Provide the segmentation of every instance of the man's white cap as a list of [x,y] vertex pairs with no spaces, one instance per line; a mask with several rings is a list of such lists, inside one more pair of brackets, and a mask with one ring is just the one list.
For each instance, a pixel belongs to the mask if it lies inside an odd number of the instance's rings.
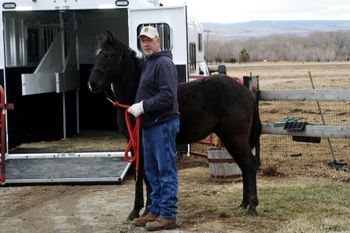
[[151,39],[153,39],[160,36],[159,35],[159,34],[156,28],[152,26],[144,26],[141,30],[141,31],[138,37],[139,39],[142,36],[146,36]]

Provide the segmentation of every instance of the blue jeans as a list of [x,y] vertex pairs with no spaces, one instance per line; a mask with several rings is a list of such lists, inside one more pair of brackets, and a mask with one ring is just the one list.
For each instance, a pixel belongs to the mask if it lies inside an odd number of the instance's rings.
[[177,210],[177,202],[178,182],[176,164],[176,135],[179,131],[179,119],[178,117],[167,122],[158,124],[147,128],[143,128],[142,135],[144,154],[145,172],[151,187],[152,191],[150,195],[151,203],[149,207],[151,214],[165,218],[176,218]]

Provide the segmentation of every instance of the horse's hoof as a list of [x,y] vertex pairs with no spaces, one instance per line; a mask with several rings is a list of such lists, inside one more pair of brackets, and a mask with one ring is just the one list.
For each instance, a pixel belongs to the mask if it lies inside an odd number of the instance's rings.
[[140,211],[133,210],[129,215],[127,218],[128,221],[132,221],[136,218],[140,217],[139,212]]
[[251,209],[249,208],[247,212],[248,215],[251,216],[257,216],[258,214],[256,210],[255,209]]
[[243,209],[247,209],[248,205],[249,204],[247,204],[243,202],[238,206]]
[[143,216],[145,216],[151,211],[147,208],[146,207],[142,215]]

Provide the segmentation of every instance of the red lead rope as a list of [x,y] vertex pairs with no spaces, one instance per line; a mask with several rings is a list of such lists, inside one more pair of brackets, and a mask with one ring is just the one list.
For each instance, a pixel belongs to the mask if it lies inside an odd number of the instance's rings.
[[[127,127],[128,132],[130,137],[127,147],[125,150],[124,159],[128,162],[136,162],[136,171],[140,170],[139,169],[139,154],[140,134],[139,130],[140,132],[141,117],[137,117],[136,122],[134,129],[132,129],[132,127],[128,111],[126,110],[131,106],[127,105],[121,104],[117,101],[116,100],[113,104],[114,106],[124,108],[126,109],[125,114],[125,119]],[[128,155],[131,150],[132,148],[134,152],[134,156],[130,156]]]

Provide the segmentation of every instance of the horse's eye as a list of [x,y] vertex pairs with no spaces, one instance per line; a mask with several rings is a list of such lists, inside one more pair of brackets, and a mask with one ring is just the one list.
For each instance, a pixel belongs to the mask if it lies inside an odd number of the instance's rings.
[[107,60],[111,60],[113,58],[110,56],[106,56],[105,60],[106,59]]

